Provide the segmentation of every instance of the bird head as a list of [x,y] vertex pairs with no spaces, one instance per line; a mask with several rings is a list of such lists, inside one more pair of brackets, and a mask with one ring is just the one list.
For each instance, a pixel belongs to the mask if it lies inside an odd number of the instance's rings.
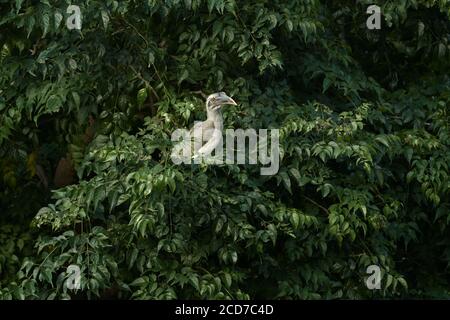
[[213,111],[220,110],[223,105],[237,105],[237,104],[233,99],[223,92],[220,92],[209,95],[206,101],[206,106],[208,111]]

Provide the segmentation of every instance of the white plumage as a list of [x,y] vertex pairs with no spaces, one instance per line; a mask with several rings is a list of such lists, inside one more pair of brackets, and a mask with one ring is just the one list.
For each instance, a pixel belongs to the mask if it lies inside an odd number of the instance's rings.
[[207,119],[202,122],[198,122],[193,126],[189,132],[189,139],[185,139],[177,144],[175,146],[172,153],[172,159],[181,159],[185,163],[189,163],[192,158],[205,157],[209,156],[221,141],[222,137],[223,124],[223,120],[221,112],[221,108],[225,105],[237,105],[234,100],[223,92],[218,92],[208,96],[206,103]]

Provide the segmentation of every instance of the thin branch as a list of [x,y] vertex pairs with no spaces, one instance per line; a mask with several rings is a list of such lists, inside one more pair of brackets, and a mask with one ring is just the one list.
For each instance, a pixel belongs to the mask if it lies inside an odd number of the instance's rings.
[[315,205],[321,209],[326,213],[329,214],[329,213],[328,209],[322,206],[312,199],[304,195],[301,196],[304,198]]
[[135,69],[133,66],[130,66],[131,69],[140,80],[144,81],[144,82],[149,89],[150,89],[158,100],[160,100],[160,99],[157,93],[147,80],[137,71]]
[[192,93],[197,94],[199,94],[205,99],[208,97],[207,94],[206,95],[203,91],[199,90],[196,90],[198,91],[192,91]]

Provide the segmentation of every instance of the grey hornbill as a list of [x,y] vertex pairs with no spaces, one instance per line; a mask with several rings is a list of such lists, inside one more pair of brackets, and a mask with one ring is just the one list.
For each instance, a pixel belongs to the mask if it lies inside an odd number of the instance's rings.
[[[198,122],[193,126],[189,132],[189,139],[186,139],[175,145],[174,150],[175,156],[183,156],[186,160],[186,156],[189,156],[188,163],[192,158],[194,159],[200,156],[209,156],[221,141],[222,137],[223,121],[221,110],[224,105],[238,105],[233,99],[223,92],[217,92],[208,96],[206,100],[206,105],[207,119],[202,122]],[[191,153],[194,157],[190,157]]]

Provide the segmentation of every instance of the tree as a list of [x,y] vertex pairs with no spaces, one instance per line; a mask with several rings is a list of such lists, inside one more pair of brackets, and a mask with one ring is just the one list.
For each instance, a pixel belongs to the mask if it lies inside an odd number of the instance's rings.
[[[0,207],[0,298],[28,299],[95,298],[101,297],[146,299],[201,298],[259,298],[308,299],[404,297],[448,298],[450,248],[449,229],[449,122],[450,84],[449,73],[450,3],[440,0],[376,1],[383,12],[381,30],[366,29],[367,9],[374,1],[261,0],[257,1],[210,0],[78,1],[82,18],[81,30],[66,28],[68,1],[0,1],[0,156]],[[225,128],[279,128],[282,157],[279,173],[261,177],[257,165],[175,165],[170,161],[171,132],[205,118],[202,94],[223,91],[233,96],[240,106],[224,112]],[[381,290],[368,290],[364,281],[370,265],[378,265],[383,272]],[[80,266],[81,290],[67,289],[68,266]]]

